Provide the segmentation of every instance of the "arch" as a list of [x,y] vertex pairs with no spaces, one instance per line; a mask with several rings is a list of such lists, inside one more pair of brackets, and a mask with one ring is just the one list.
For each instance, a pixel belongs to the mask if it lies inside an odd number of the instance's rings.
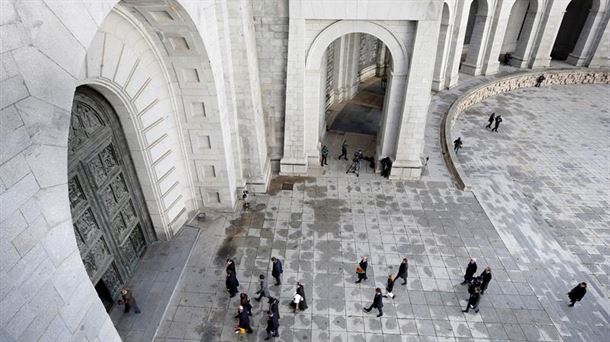
[[524,9],[518,7],[523,5],[524,0],[516,0],[511,9],[508,26],[504,38],[501,55],[509,54],[510,59],[508,61],[510,65],[521,67],[528,65],[531,51],[534,44],[533,39],[535,35],[535,30],[541,14],[539,0],[528,0],[524,13],[515,13]]
[[321,31],[313,40],[306,52],[305,69],[304,137],[304,149],[308,159],[313,164],[318,160],[321,135],[321,121],[323,117],[321,113],[322,93],[321,65],[324,54],[327,48],[332,42],[346,34],[357,33],[364,33],[378,38],[388,49],[392,58],[392,69],[388,74],[387,86],[383,109],[384,113],[381,124],[381,128],[378,132],[377,157],[395,155],[398,142],[398,126],[402,113],[406,83],[406,78],[409,65],[406,49],[394,33],[381,24],[370,21],[341,20],[332,24]]
[[594,0],[582,0],[576,1],[572,0],[565,8],[563,18],[551,52],[551,57],[556,60],[567,60],[570,53],[572,53],[577,43],[584,31],[585,26],[589,12],[593,11]]
[[489,5],[487,0],[471,0],[470,7],[469,16],[466,35],[465,36],[464,44],[468,43],[468,48],[465,60],[461,65],[461,71],[471,75],[480,75],[485,51],[485,45],[484,43],[487,39],[490,15],[493,8]]
[[[306,70],[312,70],[319,69],[322,58],[328,46],[338,38],[344,35],[354,33],[365,33],[378,38],[387,46],[394,60],[407,61],[407,54],[405,48],[392,32],[382,25],[369,21],[341,20],[332,24],[323,30],[317,35],[307,51],[306,64]],[[409,64],[397,66],[394,62],[394,73],[406,73]]]
[[432,86],[434,90],[441,90],[445,88],[445,77],[447,65],[448,52],[450,41],[451,31],[450,27],[451,15],[451,10],[447,2],[444,2],[441,17],[439,36],[433,77],[433,82]]

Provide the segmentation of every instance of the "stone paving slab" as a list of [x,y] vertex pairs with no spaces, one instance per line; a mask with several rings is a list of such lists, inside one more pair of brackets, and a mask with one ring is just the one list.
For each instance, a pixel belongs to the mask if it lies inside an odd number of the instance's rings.
[[189,258],[189,254],[199,234],[199,229],[191,226],[184,226],[172,240],[150,245],[138,264],[137,269],[127,285],[133,292],[142,313],[137,315],[132,311],[126,314],[123,313],[124,307],[115,305],[110,314],[111,318],[123,341],[151,341],[154,337],[164,316],[165,310],[180,279],[181,274]]
[[[590,341],[607,340],[610,335],[608,324],[608,275],[610,270],[608,201],[610,197],[610,186],[608,162],[610,158],[610,125],[609,104],[610,87],[602,85],[588,85],[534,88],[521,90],[491,98],[469,109],[458,121],[454,128],[454,136],[462,136],[466,147],[458,154],[458,159],[475,188],[474,192],[513,254],[520,258],[520,269],[529,269],[531,274],[529,282],[554,322],[566,322],[560,326],[564,340],[579,340]],[[581,280],[589,283],[589,293],[583,302],[575,308],[566,308],[565,293]],[[504,119],[497,134],[484,128],[487,118],[492,111],[502,114]]]

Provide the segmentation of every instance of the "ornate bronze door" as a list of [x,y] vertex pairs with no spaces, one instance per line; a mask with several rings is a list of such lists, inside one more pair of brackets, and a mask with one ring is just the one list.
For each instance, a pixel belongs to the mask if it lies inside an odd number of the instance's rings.
[[[119,295],[119,291],[134,270],[140,257],[149,243],[155,240],[155,236],[120,123],[116,114],[110,104],[98,93],[87,87],[78,87],[74,98],[69,139],[68,168],[69,196],[76,239],[83,262],[90,278],[108,309]],[[98,287],[105,288],[102,295]]]

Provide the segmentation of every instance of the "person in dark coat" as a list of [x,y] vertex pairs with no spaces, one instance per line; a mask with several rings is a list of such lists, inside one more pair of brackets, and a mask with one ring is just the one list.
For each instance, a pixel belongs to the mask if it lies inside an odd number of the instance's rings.
[[491,126],[493,123],[495,119],[495,112],[491,114],[488,120],[488,126],[487,124],[486,128],[491,128]]
[[260,301],[262,297],[271,298],[268,287],[267,282],[265,279],[265,276],[261,274],[260,276],[259,274],[259,290],[255,293],[259,295],[259,297],[255,298],[256,301]]
[[283,273],[283,269],[281,261],[277,258],[273,257],[271,258],[272,264],[272,275],[276,281],[276,286],[281,285],[281,274]]
[[470,295],[467,305],[466,309],[462,310],[462,312],[469,312],[470,309],[472,309],[477,313],[479,312],[479,308],[478,308],[480,300],[480,297],[479,288],[475,288],[474,292]]
[[408,272],[408,267],[409,269],[408,263],[408,259],[404,257],[399,267],[397,278],[401,278],[403,279],[403,283],[400,285],[405,285],[407,284]]
[[383,316],[383,299],[382,292],[380,288],[376,288],[375,290],[375,294],[373,302],[369,308],[362,309],[366,312],[370,312],[373,308],[377,308],[379,313],[378,313],[377,317],[379,317]]
[[356,269],[356,274],[357,272],[358,280],[354,283],[359,283],[363,280],[367,280],[368,279],[366,273],[368,265],[368,260],[366,256],[363,256]]
[[234,261],[231,259],[227,259],[226,269],[226,273],[232,272],[232,273],[236,274],[236,269]]
[[471,258],[466,270],[462,284],[465,284],[471,281],[477,269],[476,258]]
[[329,155],[329,150],[326,145],[323,145],[322,149],[321,150],[321,166],[323,166],[328,165],[327,161],[328,153]]
[[575,303],[576,302],[582,300],[586,293],[587,283],[585,282],[581,282],[581,283],[571,290],[568,294],[570,300],[570,304],[567,306],[573,307]]
[[254,333],[251,327],[250,326],[250,319],[247,311],[241,306],[240,305],[238,309],[239,315],[239,319],[238,328],[244,329],[248,334]]
[[140,309],[130,289],[124,287],[121,291],[121,300],[125,307],[124,309],[124,313],[129,313],[132,307],[134,308],[134,312],[137,314],[141,313]]
[[381,162],[382,169],[381,173],[382,177],[389,178],[389,177],[391,173],[392,164],[393,164],[392,160],[390,157],[386,157],[382,159],[381,158],[380,164]]
[[302,298],[301,302],[299,304],[299,310],[302,311],[306,310],[308,307],[307,303],[306,298],[304,287],[300,282],[297,282],[296,289],[296,293],[300,295]]
[[267,312],[268,316],[267,325],[266,331],[268,336],[264,339],[267,340],[271,339],[271,337],[279,337],[278,328],[279,330],[279,323],[278,319],[271,310]]
[[502,115],[497,115],[495,119],[495,123],[494,128],[490,131],[494,132],[498,132],[498,128],[500,124],[503,120],[501,116]]
[[349,160],[347,158],[347,144],[345,139],[342,144],[341,149],[342,153],[341,154],[338,158],[339,160],[343,157],[345,160]]
[[458,137],[454,142],[454,150],[457,155],[458,152],[460,148],[461,150],[463,143],[461,137]]
[[481,281],[479,277],[473,277],[470,281],[468,287],[468,293],[470,294],[474,293],[476,289],[479,289],[480,292],[481,285]]
[[395,281],[396,278],[391,274],[390,274],[387,279],[386,288],[386,295],[383,296],[385,297],[389,297],[393,299],[395,296],[392,291],[393,291],[393,289]]
[[491,268],[489,266],[484,269],[484,271],[478,276],[481,280],[481,284],[480,289],[481,289],[480,293],[482,296],[487,289],[487,288],[492,278]]
[[273,313],[278,320],[281,318],[279,311],[279,300],[273,297],[269,297],[268,302],[269,306],[269,310]]
[[234,297],[239,291],[238,289],[239,285],[239,282],[237,278],[235,273],[231,272],[227,272],[226,282],[226,286],[230,294],[230,297]]
[[540,75],[536,80],[535,88],[536,87],[540,87],[542,83],[546,78],[544,75],[545,74]]
[[240,305],[247,311],[249,316],[252,316],[252,306],[249,299],[247,294],[245,293],[241,293],[240,296]]

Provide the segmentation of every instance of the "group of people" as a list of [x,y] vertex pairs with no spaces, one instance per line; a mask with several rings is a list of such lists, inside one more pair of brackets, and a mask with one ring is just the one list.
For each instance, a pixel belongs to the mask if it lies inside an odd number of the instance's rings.
[[467,305],[463,312],[468,312],[472,308],[477,314],[479,311],[480,296],[483,295],[492,279],[491,269],[488,265],[479,276],[475,276],[478,267],[476,262],[476,258],[471,258],[466,268],[463,284],[468,284],[468,292],[470,296],[468,300]]
[[[370,312],[375,307],[378,311],[377,317],[383,316],[383,297],[395,298],[393,290],[396,279],[402,279],[403,281],[401,285],[406,285],[408,276],[408,259],[404,257],[399,266],[398,272],[395,277],[392,273],[388,275],[386,286],[386,294],[383,296],[381,288],[376,288],[372,304],[367,308],[362,309],[366,312]],[[367,279],[368,257],[363,256],[356,267],[357,280],[356,283],[358,284]]]
[[[352,162],[347,168],[346,173],[355,173],[358,178],[359,174],[362,164],[362,160],[370,161],[371,168],[375,168],[375,164],[374,157],[365,157],[362,150],[356,150],[353,155]],[[380,160],[382,169],[381,170],[381,175],[388,179],[391,171],[392,163],[392,159],[389,157],[385,157]],[[330,152],[328,147],[324,144],[321,149],[321,153],[320,162],[321,167],[328,165],[328,156]],[[343,159],[347,161],[348,159],[347,155],[348,153],[347,149],[348,145],[345,139],[341,146],[341,153],[337,159],[339,160]]]
[[[255,293],[259,296],[254,300],[259,301],[264,297],[268,299],[269,306],[267,312],[268,317],[266,331],[267,335],[266,340],[279,336],[279,321],[280,317],[279,308],[279,300],[271,296],[265,275],[260,273],[259,278],[259,289]],[[235,332],[241,334],[246,333],[250,334],[254,332],[250,324],[250,318],[252,315],[252,306],[246,293],[240,293],[240,303],[237,314],[235,317],[239,319]],[[234,297],[238,290],[239,283],[236,277],[236,270],[234,261],[228,258],[226,269],[226,287],[231,297]],[[300,282],[297,282],[296,289],[290,304],[294,313],[308,309],[304,287]],[[280,258],[271,257],[272,269],[271,274],[275,281],[275,287],[282,284],[281,278],[283,273],[283,266]]]

